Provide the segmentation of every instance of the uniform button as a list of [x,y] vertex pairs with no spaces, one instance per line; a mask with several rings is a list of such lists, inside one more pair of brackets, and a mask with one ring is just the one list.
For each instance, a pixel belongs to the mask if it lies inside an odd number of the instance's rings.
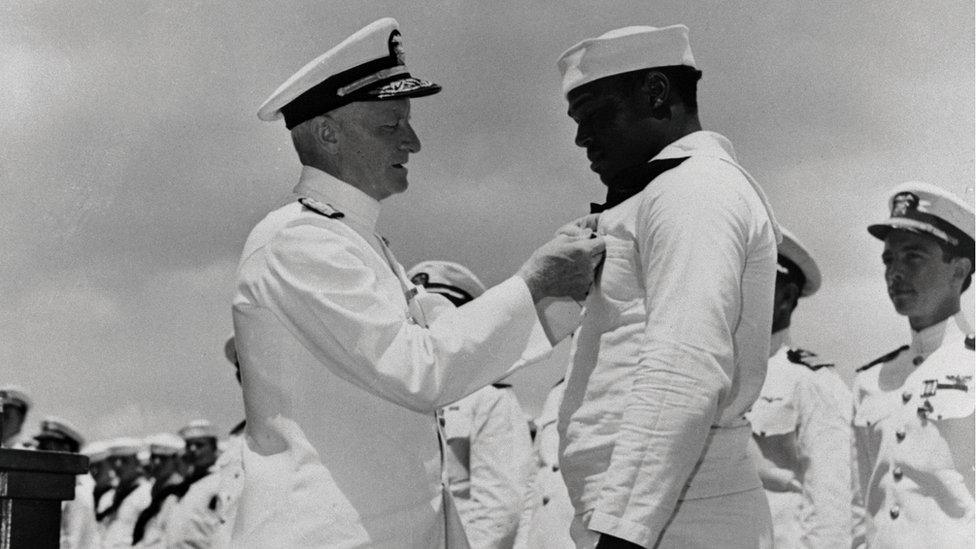
[[896,466],[892,471],[893,478],[897,481],[898,480],[900,480],[903,476],[903,472],[901,468]]
[[900,514],[900,508],[898,505],[894,505],[890,508],[889,513],[892,519],[897,519]]
[[906,435],[906,431],[905,428],[899,428],[895,433],[896,438],[898,442],[903,441]]
[[911,399],[912,395],[911,391],[906,391],[902,393],[902,399],[904,403],[906,403]]
[[915,366],[918,366],[924,362],[925,358],[922,356],[915,356],[912,361]]

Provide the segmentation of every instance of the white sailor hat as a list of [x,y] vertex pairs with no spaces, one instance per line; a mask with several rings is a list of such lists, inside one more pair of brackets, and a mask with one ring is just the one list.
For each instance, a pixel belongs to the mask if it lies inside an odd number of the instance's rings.
[[23,387],[11,384],[0,386],[0,397],[5,405],[18,405],[23,407],[27,411],[34,405]]
[[218,438],[219,434],[217,428],[209,421],[205,419],[197,419],[190,422],[178,431],[179,436],[184,440],[199,438]]
[[284,117],[288,129],[336,108],[355,101],[372,101],[431,95],[441,90],[440,85],[412,77],[405,64],[402,37],[395,18],[382,18],[368,25],[304,66],[281,85],[259,108],[258,117],[262,120],[269,121]]
[[438,293],[446,297],[456,305],[460,305],[474,299],[484,293],[485,287],[475,274],[462,265],[453,262],[437,260],[422,261],[410,269],[407,274],[413,283],[421,286],[433,293]]
[[801,296],[805,297],[812,295],[818,291],[821,285],[821,273],[814,259],[805,246],[788,230],[784,227],[780,226],[783,238],[778,247],[777,269],[778,273],[802,281]]
[[123,437],[110,440],[108,444],[107,452],[109,457],[137,457],[139,452],[143,450],[143,445],[141,440],[129,437]]
[[37,440],[50,439],[66,440],[74,443],[80,448],[85,442],[84,438],[74,426],[64,419],[52,416],[43,419],[40,426],[41,430],[34,438]]
[[145,439],[145,443],[148,447],[150,455],[156,455],[173,456],[178,454],[185,449],[185,443],[183,439],[171,433],[158,433],[149,436]]
[[82,448],[80,453],[88,457],[90,463],[96,463],[109,457],[108,447],[110,441],[102,440],[90,442]]
[[575,88],[606,77],[649,68],[684,65],[697,69],[688,38],[689,29],[683,25],[673,25],[668,27],[633,26],[612,30],[598,37],[584,40],[566,50],[558,59],[557,64],[562,76],[562,90],[565,96]]
[[892,189],[889,201],[890,217],[886,221],[868,226],[868,233],[883,241],[892,229],[897,229],[927,233],[947,243],[952,247],[963,247],[972,248],[976,231],[976,220],[972,206],[964,202],[952,194],[935,185],[919,182],[907,182]]

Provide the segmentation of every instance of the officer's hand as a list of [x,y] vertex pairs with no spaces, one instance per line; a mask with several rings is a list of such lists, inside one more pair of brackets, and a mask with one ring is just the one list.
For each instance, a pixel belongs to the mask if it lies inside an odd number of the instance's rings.
[[589,237],[590,234],[596,233],[600,214],[591,214],[586,216],[582,217],[564,225],[557,230],[556,235],[565,235],[573,237]]
[[546,297],[570,297],[578,301],[584,300],[594,279],[594,269],[602,257],[605,248],[603,238],[588,232],[575,237],[567,235],[558,235],[552,240],[537,249],[519,270],[517,274],[526,282],[535,303]]

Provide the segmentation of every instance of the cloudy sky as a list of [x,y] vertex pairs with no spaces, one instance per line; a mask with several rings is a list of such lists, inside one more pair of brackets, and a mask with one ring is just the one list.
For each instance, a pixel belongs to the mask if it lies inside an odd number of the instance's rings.
[[[881,245],[864,231],[865,224],[885,218],[886,189],[909,179],[937,183],[972,202],[974,197],[974,7],[972,1],[898,1],[614,2],[523,0],[436,2],[89,2],[5,2],[0,8],[0,319],[0,381],[25,385],[37,403],[27,428],[31,434],[44,414],[63,415],[92,437],[173,430],[194,417],[208,417],[227,430],[242,417],[242,405],[221,345],[231,329],[230,305],[236,263],[248,231],[295,183],[300,168],[282,123],[261,123],[254,114],[263,100],[294,71],[359,28],[384,15],[399,19],[411,72],[444,85],[442,94],[413,102],[413,118],[424,150],[411,159],[410,190],[385,202],[381,225],[402,264],[438,257],[466,263],[490,285],[502,281],[561,224],[586,212],[589,201],[601,201],[604,190],[575,145],[555,66],[557,55],[579,40],[630,24],[688,24],[695,56],[704,73],[700,91],[702,125],[730,137],[744,166],[762,183],[779,217],[816,255],[825,276],[823,291],[801,303],[794,320],[794,341],[838,362],[842,375],[907,340],[907,323],[893,312],[882,287]],[[561,347],[549,363],[515,376],[518,395],[531,416],[564,368],[566,351]],[[972,292],[964,306],[972,318]]]

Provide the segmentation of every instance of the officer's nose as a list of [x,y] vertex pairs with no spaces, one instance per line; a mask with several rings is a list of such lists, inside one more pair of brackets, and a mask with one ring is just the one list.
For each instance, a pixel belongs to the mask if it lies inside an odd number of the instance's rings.
[[592,140],[591,136],[582,127],[578,125],[575,137],[575,144],[580,147],[584,148],[588,146]]
[[405,133],[401,148],[411,153],[418,153],[421,149],[421,144],[419,138],[411,125],[408,122],[405,126]]

